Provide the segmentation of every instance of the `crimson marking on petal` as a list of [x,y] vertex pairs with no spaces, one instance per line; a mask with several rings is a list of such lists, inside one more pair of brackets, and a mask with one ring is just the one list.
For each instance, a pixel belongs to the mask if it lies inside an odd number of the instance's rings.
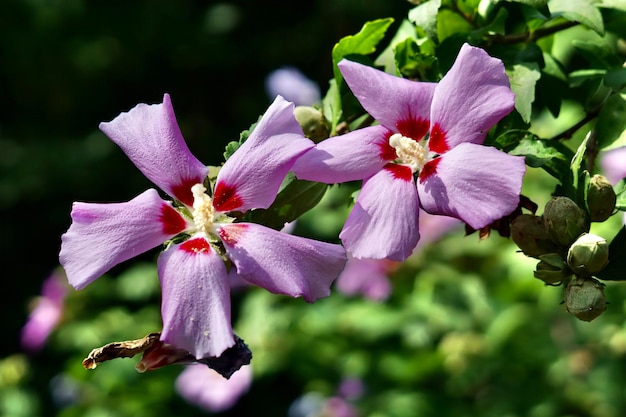
[[244,224],[230,224],[219,229],[218,233],[223,242],[231,246],[235,246],[245,232],[248,226]]
[[449,150],[449,146],[446,142],[446,133],[439,124],[440,123],[435,123],[431,129],[430,136],[428,142],[428,146],[430,150],[438,154],[442,154]]
[[421,183],[427,179],[429,177],[437,172],[437,167],[441,159],[442,158],[435,158],[424,165],[422,169],[419,174],[419,182]]
[[392,161],[398,157],[395,150],[389,143],[389,138],[395,133],[389,130],[385,136],[385,141],[379,144],[380,150],[380,158],[385,161]]
[[193,194],[191,190],[192,186],[199,183],[203,183],[201,178],[183,178],[180,184],[172,186],[171,193],[172,191],[174,197],[181,202],[190,207],[193,206],[194,199]]
[[410,138],[414,140],[419,141],[425,136],[428,131],[429,127],[429,122],[426,120],[421,118],[413,119],[410,115],[408,119],[401,120],[397,122],[396,127],[401,135]]
[[215,189],[213,200],[213,205],[216,210],[220,212],[227,212],[235,210],[239,208],[244,204],[241,198],[237,193],[236,186],[227,184],[223,182],[219,182]]
[[207,240],[198,236],[197,238],[193,238],[186,241],[180,244],[180,249],[190,254],[194,255],[205,252],[211,252],[211,247]]
[[161,213],[159,219],[162,225],[162,229],[164,234],[171,235],[175,235],[183,231],[187,227],[186,222],[184,218],[173,208],[167,204],[163,204],[161,208]]
[[411,168],[407,166],[403,165],[395,164],[388,164],[383,168],[392,174],[395,179],[399,179],[407,181],[412,181],[413,176],[413,172]]

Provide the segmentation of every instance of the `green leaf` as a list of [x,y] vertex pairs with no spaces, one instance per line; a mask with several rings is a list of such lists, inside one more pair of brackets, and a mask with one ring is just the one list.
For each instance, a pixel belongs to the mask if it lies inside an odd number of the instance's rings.
[[337,126],[341,119],[343,114],[341,96],[335,79],[331,79],[329,83],[329,88],[322,102],[323,113],[327,120],[329,120],[331,125],[331,136],[335,134]]
[[626,68],[620,67],[621,68],[612,69],[606,72],[604,79],[604,84],[610,88],[617,91],[622,90],[626,88]]
[[589,61],[589,66],[595,68],[602,68],[609,69],[619,67],[622,65],[622,61],[620,57],[616,56],[611,45],[603,39],[595,40],[580,40],[574,39],[572,42],[572,46]]
[[471,33],[475,28],[464,18],[454,11],[447,9],[441,9],[437,19],[437,37],[440,43],[450,37]]
[[506,1],[524,4],[533,8],[538,8],[545,7],[547,4],[547,0],[508,0]]
[[571,72],[568,77],[569,79],[569,87],[578,87],[587,81],[591,81],[600,79],[604,77],[607,71],[603,69],[584,69]]
[[622,179],[614,186],[614,190],[616,194],[616,209],[622,211],[626,211],[626,180]]
[[410,10],[408,14],[408,19],[417,26],[423,29],[429,38],[436,40],[437,32],[437,15],[441,4],[441,0],[430,0],[423,3]]
[[589,173],[583,165],[584,157],[586,153],[588,141],[591,135],[591,132],[589,132],[578,148],[571,161],[570,168],[570,175],[566,177],[567,181],[563,184],[564,186],[565,195],[569,197],[577,203],[579,207],[585,208],[587,211],[587,195],[590,179]]
[[259,209],[251,211],[245,218],[246,221],[262,224],[271,228],[278,230],[282,229],[286,223],[292,222],[319,203],[328,188],[328,184],[299,180],[290,172],[285,179],[275,200],[269,208],[265,209]]
[[623,1],[625,0],[601,0],[598,4],[599,7],[608,8],[619,10],[626,12],[626,2]]
[[532,111],[532,104],[535,99],[535,86],[541,75],[539,67],[536,63],[523,63],[525,64],[514,65],[512,69],[505,70],[510,80],[511,88],[515,95],[515,108],[520,114],[525,123],[529,123]]
[[388,28],[393,22],[394,18],[386,18],[372,21],[366,22],[362,28],[357,34],[344,37],[335,45],[332,51],[332,58],[335,78],[338,84],[343,78],[336,64],[349,55],[369,55],[376,51],[377,45],[383,38]]
[[413,79],[426,80],[433,79],[436,75],[437,65],[437,59],[434,55],[422,53],[420,48],[416,42],[409,38],[395,46],[394,56],[397,68],[402,76]]
[[524,156],[526,159],[526,164],[531,167],[539,167],[543,169],[552,176],[560,181],[569,175],[570,164],[573,154],[571,150],[561,143],[557,141],[542,139],[527,131],[521,130],[511,130],[496,138],[496,145],[509,154],[517,156]]
[[602,16],[597,6],[588,0],[551,0],[549,4],[549,8],[553,17],[558,17],[560,16],[570,21],[579,23],[593,30],[601,36],[604,34],[604,28]]
[[[394,58],[394,50],[396,45],[408,39],[413,39],[418,42],[418,31],[414,25],[406,19],[403,19],[398,29],[392,38],[389,44],[380,54],[375,61],[375,65],[383,67],[385,72],[390,73],[396,72],[396,66]],[[427,43],[432,43],[432,40]]]
[[626,256],[622,255],[626,253],[626,226],[623,226],[613,239],[609,245],[609,262],[603,270],[596,274],[596,277],[602,280],[611,281],[626,281]]
[[602,108],[598,117],[597,124],[597,130],[598,148],[604,151],[624,146],[626,146],[626,93],[622,94],[614,94],[608,99]]
[[232,141],[227,144],[225,148],[225,152],[223,153],[225,160],[228,160],[234,153],[247,139],[260,121],[262,117],[262,114],[248,129],[241,132],[240,135],[239,141]]

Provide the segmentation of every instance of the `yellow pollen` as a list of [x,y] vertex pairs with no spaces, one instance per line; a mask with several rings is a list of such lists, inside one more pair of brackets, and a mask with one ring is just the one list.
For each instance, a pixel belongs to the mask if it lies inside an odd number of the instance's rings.
[[202,231],[206,234],[210,233],[214,220],[214,210],[211,198],[205,193],[206,189],[202,184],[195,184],[191,189],[194,197],[193,210],[193,217],[194,223],[198,231]]
[[427,149],[418,142],[410,138],[404,136],[398,133],[396,133],[389,137],[389,143],[395,150],[401,163],[407,164],[412,168],[414,172],[420,171],[425,162],[427,155]]

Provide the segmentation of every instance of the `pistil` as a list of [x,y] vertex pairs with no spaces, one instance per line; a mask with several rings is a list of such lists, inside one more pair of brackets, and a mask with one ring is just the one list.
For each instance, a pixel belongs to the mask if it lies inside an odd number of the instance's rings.
[[193,208],[193,220],[197,230],[201,231],[207,235],[210,233],[214,222],[214,210],[211,198],[205,193],[206,189],[202,184],[195,184],[191,189],[194,197]]
[[417,172],[421,170],[425,163],[425,160],[427,156],[427,151],[425,147],[417,141],[397,133],[389,136],[389,143],[396,151],[400,163],[406,164],[412,168],[413,172]]

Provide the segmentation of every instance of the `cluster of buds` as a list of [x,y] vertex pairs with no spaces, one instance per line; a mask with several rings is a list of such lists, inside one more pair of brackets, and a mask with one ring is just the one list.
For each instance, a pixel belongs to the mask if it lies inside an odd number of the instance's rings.
[[592,277],[606,267],[609,260],[608,242],[602,237],[589,233],[590,221],[604,221],[614,212],[616,197],[610,184],[603,176],[595,175],[590,182],[587,201],[588,213],[569,198],[562,196],[552,198],[546,205],[542,216],[523,214],[516,217],[512,223],[511,237],[525,255],[538,259],[534,276],[548,285],[559,285],[567,282],[564,301],[566,310],[582,321],[591,321],[600,315],[606,308],[606,301],[603,291],[604,285]]

